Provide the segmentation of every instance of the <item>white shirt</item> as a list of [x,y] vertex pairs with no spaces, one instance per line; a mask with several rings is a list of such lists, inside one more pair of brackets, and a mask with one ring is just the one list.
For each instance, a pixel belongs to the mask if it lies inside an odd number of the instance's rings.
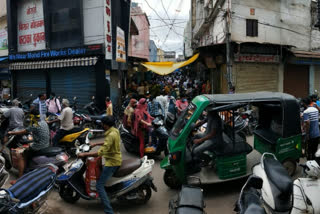
[[66,107],[62,110],[61,115],[58,116],[58,119],[61,120],[61,124],[60,129],[62,129],[68,131],[74,128],[73,119],[73,113],[71,108],[70,107]]

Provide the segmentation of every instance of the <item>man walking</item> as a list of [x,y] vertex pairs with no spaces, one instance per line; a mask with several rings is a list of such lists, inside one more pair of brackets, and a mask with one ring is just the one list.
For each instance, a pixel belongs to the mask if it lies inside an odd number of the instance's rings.
[[37,99],[34,100],[32,104],[31,103],[30,111],[34,109],[37,109],[39,111],[40,115],[40,120],[45,120],[47,111],[46,100],[46,94],[42,93],[43,94],[39,94]]
[[310,107],[311,102],[310,98],[305,98],[301,101],[306,109],[303,113],[304,126],[305,134],[306,132],[307,146],[307,159],[310,160],[314,160],[315,158],[315,154],[317,150],[319,142],[320,135],[319,128],[319,112],[315,107],[311,106]]

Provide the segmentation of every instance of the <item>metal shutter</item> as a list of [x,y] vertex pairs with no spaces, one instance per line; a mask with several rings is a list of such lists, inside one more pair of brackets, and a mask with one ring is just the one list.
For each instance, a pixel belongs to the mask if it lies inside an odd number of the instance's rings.
[[234,65],[236,73],[236,93],[241,93],[261,91],[271,91],[275,92],[278,91],[278,73],[279,65],[277,64],[250,63],[241,64],[243,63],[238,63]]
[[94,67],[73,67],[71,68],[67,68],[55,69],[50,71],[51,87],[51,91],[55,93],[57,97],[59,96],[62,98],[67,98],[71,104],[73,101],[73,97],[77,97],[78,104],[80,108],[82,107],[91,101],[92,96],[96,96],[96,83],[95,72]]
[[17,97],[20,98],[24,98],[29,97],[32,93],[32,97],[36,97],[41,93],[46,93],[46,79],[45,74],[43,70],[24,70],[20,71],[16,71],[17,88]]
[[284,75],[284,92],[293,95],[293,96],[302,98],[308,96],[309,94],[309,65],[297,65],[287,64],[286,66],[285,64]]

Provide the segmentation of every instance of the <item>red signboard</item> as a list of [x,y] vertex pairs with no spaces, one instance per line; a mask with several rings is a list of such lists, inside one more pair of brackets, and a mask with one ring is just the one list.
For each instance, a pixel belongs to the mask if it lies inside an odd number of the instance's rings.
[[280,62],[280,58],[279,55],[266,55],[254,54],[256,55],[250,54],[237,54],[239,55],[235,55],[235,62],[251,62],[268,63],[278,63]]

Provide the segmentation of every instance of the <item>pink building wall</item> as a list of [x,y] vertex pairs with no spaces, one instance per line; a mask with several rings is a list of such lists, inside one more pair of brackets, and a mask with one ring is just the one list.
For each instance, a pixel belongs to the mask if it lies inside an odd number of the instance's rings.
[[132,7],[131,10],[131,17],[134,21],[138,29],[139,33],[139,35],[134,35],[130,36],[129,56],[134,57],[141,58],[148,61],[150,60],[149,52],[149,48],[150,42],[149,43],[150,37],[150,25],[146,15],[142,10],[140,7]]

